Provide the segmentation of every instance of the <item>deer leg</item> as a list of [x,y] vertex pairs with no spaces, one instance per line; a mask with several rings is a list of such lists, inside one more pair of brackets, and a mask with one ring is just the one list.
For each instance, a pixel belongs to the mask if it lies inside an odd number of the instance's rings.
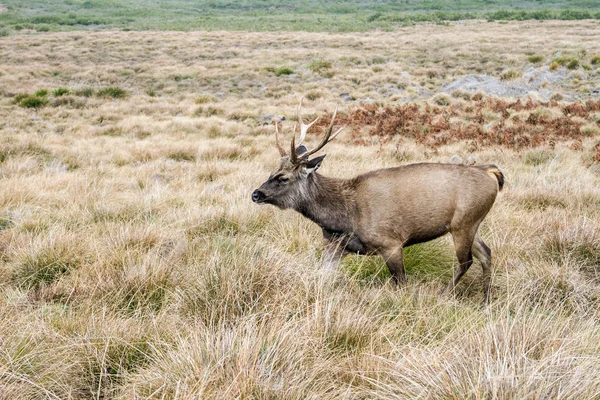
[[491,250],[481,239],[477,233],[472,248],[472,252],[474,257],[478,259],[481,263],[483,272],[482,271],[483,290],[484,294],[483,303],[485,304],[489,304],[490,298],[491,270]]
[[403,260],[403,247],[399,246],[389,251],[384,251],[382,255],[390,272],[392,276],[393,281],[398,285],[404,285],[406,282],[406,277]]
[[458,266],[451,281],[441,293],[449,292],[453,294],[458,282],[471,266],[473,261],[471,248],[473,247],[474,234],[470,234],[465,232],[457,232],[452,234],[455,245],[458,262]]
[[337,240],[333,240],[325,238],[324,243],[325,241],[324,251],[322,257],[321,264],[324,269],[331,270],[336,270],[340,264],[341,260],[347,253],[341,242]]

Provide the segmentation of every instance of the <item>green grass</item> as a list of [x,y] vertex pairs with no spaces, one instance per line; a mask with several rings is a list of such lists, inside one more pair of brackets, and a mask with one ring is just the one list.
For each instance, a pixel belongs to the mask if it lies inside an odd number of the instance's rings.
[[22,107],[27,108],[39,108],[43,107],[48,104],[48,100],[46,97],[34,95],[27,95],[23,96],[16,96],[14,100],[16,104]]
[[544,57],[540,55],[532,55],[528,57],[528,61],[531,63],[539,63],[544,60]]
[[15,267],[12,272],[12,280],[18,286],[25,289],[36,289],[43,285],[48,285],[58,280],[62,276],[75,269],[83,263],[83,256],[75,250],[64,244],[49,244],[25,256]]
[[127,92],[123,89],[118,87],[106,87],[108,88],[103,88],[97,91],[96,95],[99,97],[106,98],[111,98],[118,99],[123,98],[127,96]]
[[[404,249],[404,262],[407,275],[409,280],[415,279],[429,281],[436,278],[449,279],[452,275],[454,263],[454,247],[440,240],[436,241],[430,242],[410,246]],[[362,256],[350,255],[343,260],[343,267],[350,275],[354,279],[362,283],[375,284],[380,284],[388,280],[391,276],[387,267],[383,259],[377,256]]]
[[570,57],[558,57],[553,60],[552,63],[556,63],[562,66],[566,66],[569,69],[575,69],[579,66],[579,62],[577,59]]
[[284,67],[276,70],[275,74],[277,75],[275,76],[288,75],[294,74],[293,70],[289,68]]
[[195,0],[172,0],[168,2],[159,2],[152,0],[113,0],[100,2],[75,0],[33,0],[26,2],[18,0],[6,0],[2,3],[9,11],[0,15],[0,30],[7,35],[13,30],[34,29],[38,31],[56,31],[90,29],[158,30],[215,30],[219,29],[261,31],[285,30],[326,31],[363,31],[375,29],[391,29],[395,26],[427,21],[436,22],[483,18],[493,21],[503,20],[600,19],[600,5],[594,0],[528,0],[524,1],[510,0],[466,0],[459,2],[448,0],[402,1],[385,0],[367,3],[354,0],[346,2],[306,0],[292,3],[282,0],[265,1],[251,0],[235,1]]
[[71,91],[69,89],[65,88],[57,88],[52,92],[53,96],[58,97],[60,97],[71,93]]
[[40,89],[35,92],[34,95],[38,97],[46,97],[48,94],[48,90],[46,89]]

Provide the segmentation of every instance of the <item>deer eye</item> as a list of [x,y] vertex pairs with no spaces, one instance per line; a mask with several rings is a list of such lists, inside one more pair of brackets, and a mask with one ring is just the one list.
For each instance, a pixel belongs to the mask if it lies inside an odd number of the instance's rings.
[[279,183],[284,183],[284,184],[288,182],[289,180],[289,178],[283,177],[279,177],[278,180]]

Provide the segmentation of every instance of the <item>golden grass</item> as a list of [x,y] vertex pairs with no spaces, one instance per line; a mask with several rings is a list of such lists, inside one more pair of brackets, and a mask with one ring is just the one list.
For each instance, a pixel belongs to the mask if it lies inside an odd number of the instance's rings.
[[[524,151],[493,147],[470,148],[468,143],[454,143],[433,149],[398,136],[386,142],[364,135],[363,145],[352,145],[349,131],[330,146],[321,173],[344,178],[376,168],[423,161],[447,162],[457,156],[498,164],[507,177],[507,185],[484,224],[482,233],[494,256],[493,301],[488,310],[480,308],[479,266],[475,264],[460,283],[456,299],[437,297],[452,265],[452,245],[446,238],[408,252],[409,284],[400,290],[391,284],[381,258],[348,257],[338,273],[325,273],[317,266],[322,244],[318,227],[293,212],[252,205],[249,195],[278,163],[272,128],[262,124],[266,114],[293,116],[301,94],[320,93],[305,101],[306,118],[332,110],[341,91],[388,105],[401,100],[380,91],[385,83],[401,84],[400,71],[414,74],[406,90],[417,90],[423,80],[441,80],[479,69],[494,74],[529,63],[528,53],[552,57],[555,52],[583,48],[590,54],[600,54],[597,22],[528,22],[507,24],[468,23],[449,27],[424,25],[386,33],[363,34],[110,32],[19,35],[1,39],[0,78],[0,395],[13,399],[166,398],[449,398],[595,398],[600,391],[599,258],[600,246],[600,167],[594,161],[597,131],[577,145],[561,142]],[[33,110],[13,104],[11,95],[67,87],[82,104],[60,103]],[[76,95],[79,89],[125,88],[125,99]],[[331,63],[331,79],[309,69],[316,61]],[[298,74],[278,77],[265,70],[267,66],[292,68]],[[469,101],[450,96],[450,101],[466,107]],[[287,139],[293,121],[285,121]],[[556,109],[534,111],[551,115]],[[592,132],[596,121],[587,121]]]

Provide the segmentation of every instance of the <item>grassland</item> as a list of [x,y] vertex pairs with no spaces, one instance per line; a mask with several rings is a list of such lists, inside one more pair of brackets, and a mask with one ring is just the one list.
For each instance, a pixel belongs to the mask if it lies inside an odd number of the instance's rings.
[[[470,22],[447,26],[425,25],[383,33],[103,32],[20,33],[0,38],[0,397],[13,399],[272,398],[396,398],[495,399],[598,398],[600,385],[600,112],[592,95],[599,78],[600,26],[594,21],[494,23]],[[350,127],[330,146],[321,173],[344,178],[376,168],[423,161],[497,163],[506,175],[507,184],[481,231],[494,253],[493,301],[489,309],[480,308],[479,266],[475,264],[460,283],[456,299],[436,296],[452,272],[454,259],[449,238],[407,249],[408,285],[400,290],[391,284],[382,259],[375,257],[348,257],[338,272],[328,275],[319,269],[320,229],[297,214],[251,204],[249,195],[278,163],[270,119],[283,115],[288,141],[297,103],[304,94],[306,118],[327,113],[339,102],[341,117]],[[463,75],[475,72],[500,77],[510,69],[517,76],[530,67],[548,67],[560,56],[579,61],[574,69],[556,62],[568,78],[552,100],[500,100],[463,92],[442,93],[439,88]],[[579,94],[581,103],[560,101],[562,89]],[[395,122],[379,126],[372,117],[388,111]],[[509,133],[520,140],[491,141]],[[474,129],[478,136],[459,136]]]
[[327,0],[323,1],[307,0],[292,2],[282,0],[274,1],[248,0],[241,1],[185,0],[158,1],[154,0],[118,0],[102,1],[80,0],[3,0],[5,12],[0,14],[0,31],[9,34],[15,31],[31,29],[39,31],[90,30],[106,29],[147,30],[215,30],[276,31],[285,30],[351,32],[379,29],[391,30],[397,27],[425,21],[440,23],[450,21],[476,19],[503,20],[547,20],[556,19],[567,20],[600,19],[600,6],[596,0],[524,0],[464,0],[460,1],[448,0],[402,1],[387,0],[374,2]]

